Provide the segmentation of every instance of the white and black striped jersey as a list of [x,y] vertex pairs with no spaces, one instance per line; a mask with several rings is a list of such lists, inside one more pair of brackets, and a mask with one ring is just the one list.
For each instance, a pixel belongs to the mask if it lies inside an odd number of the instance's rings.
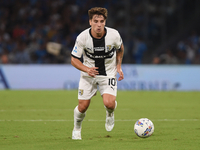
[[[116,50],[120,49],[122,42],[122,40],[118,31],[114,29],[106,27],[105,26],[105,31],[106,31],[105,35],[100,39],[97,39],[92,36],[91,32],[91,28],[89,28],[85,30],[78,35],[76,40],[75,45],[71,53],[72,56],[76,58],[81,58],[83,54],[83,64],[89,67],[98,67],[99,75],[97,76],[102,76],[115,77],[117,73],[116,62]],[[89,76],[86,72],[81,72],[82,76]]]

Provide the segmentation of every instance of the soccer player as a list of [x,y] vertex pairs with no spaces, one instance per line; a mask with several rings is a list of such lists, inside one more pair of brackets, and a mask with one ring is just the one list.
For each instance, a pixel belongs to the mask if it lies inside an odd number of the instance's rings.
[[[78,106],[75,107],[74,112],[74,127],[72,133],[72,139],[77,140],[81,140],[81,130],[82,122],[85,116],[90,103],[91,98],[96,94],[98,88],[103,99],[103,101],[106,111],[106,120],[105,127],[107,131],[111,131],[114,126],[114,111],[117,105],[116,99],[117,91],[117,83],[116,76],[118,71],[119,75],[118,82],[124,78],[124,76],[121,67],[122,60],[124,52],[124,47],[119,32],[116,30],[105,26],[107,17],[107,8],[96,7],[92,8],[88,11],[89,19],[89,23],[91,27],[85,30],[78,35],[76,40],[75,45],[71,53],[71,63],[73,66],[81,71],[80,82],[79,80],[78,99],[79,101]],[[83,54],[83,64],[80,60]]]

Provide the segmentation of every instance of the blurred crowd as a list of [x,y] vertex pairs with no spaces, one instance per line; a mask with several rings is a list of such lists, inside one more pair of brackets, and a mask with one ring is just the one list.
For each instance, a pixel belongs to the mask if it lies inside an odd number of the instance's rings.
[[[142,64],[143,62],[145,52],[150,51],[155,44],[158,44],[161,38],[162,12],[160,1],[156,0],[149,0],[148,6],[139,0],[131,0],[127,1],[115,0],[72,0],[9,0],[0,0],[0,64],[59,64],[70,63],[70,54],[75,42],[76,37],[80,32],[89,27],[88,16],[88,9],[98,6],[108,8],[108,15],[107,26],[117,29],[120,33],[124,42],[125,49],[124,62],[129,63]],[[199,40],[200,34],[196,33],[193,33],[178,43],[175,50],[168,49],[152,58],[148,63],[161,64],[165,63],[168,64],[200,64],[200,44]],[[172,3],[166,6],[165,12],[169,16],[173,16],[177,9]],[[59,50],[59,54],[49,51],[47,45],[50,43],[55,43],[60,44]],[[143,10],[148,7],[148,12]]]
[[152,63],[155,64],[200,64],[200,33],[199,35],[196,31],[192,31],[191,34],[184,38],[179,41],[175,47],[169,48],[168,48],[164,51],[159,53],[154,56],[153,61]]

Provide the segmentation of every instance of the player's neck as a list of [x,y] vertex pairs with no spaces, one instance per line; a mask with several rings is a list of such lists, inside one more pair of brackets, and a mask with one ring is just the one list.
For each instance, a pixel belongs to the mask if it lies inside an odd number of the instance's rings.
[[97,39],[101,39],[105,34],[106,32],[104,28],[103,32],[99,33],[95,33],[92,29],[91,32],[92,36]]

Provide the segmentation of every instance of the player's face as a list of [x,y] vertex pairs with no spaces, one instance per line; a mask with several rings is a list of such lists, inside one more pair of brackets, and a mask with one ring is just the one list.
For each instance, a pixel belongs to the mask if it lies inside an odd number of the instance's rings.
[[106,21],[102,15],[94,15],[92,19],[90,20],[89,20],[92,32],[92,35],[96,37],[101,37],[103,36],[105,32],[104,29]]

